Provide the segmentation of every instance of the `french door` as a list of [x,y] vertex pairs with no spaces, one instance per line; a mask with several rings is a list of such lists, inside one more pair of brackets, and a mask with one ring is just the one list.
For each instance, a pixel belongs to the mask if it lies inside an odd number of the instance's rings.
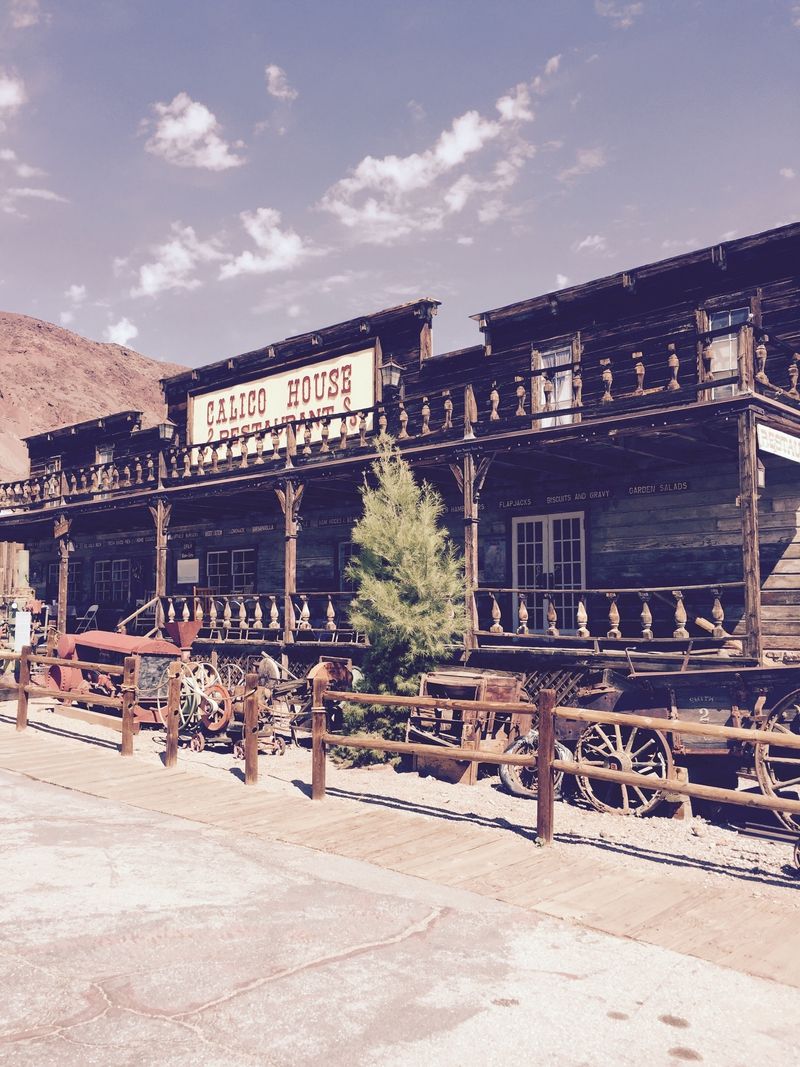
[[[546,630],[548,603],[551,598],[557,614],[557,626],[560,631],[570,633],[577,629],[576,615],[579,597],[568,590],[579,590],[585,587],[585,540],[583,512],[565,513],[520,517],[512,519],[512,552],[513,586],[524,594],[528,613],[528,628],[539,632]],[[518,603],[515,598],[514,608],[515,626],[518,625]]]

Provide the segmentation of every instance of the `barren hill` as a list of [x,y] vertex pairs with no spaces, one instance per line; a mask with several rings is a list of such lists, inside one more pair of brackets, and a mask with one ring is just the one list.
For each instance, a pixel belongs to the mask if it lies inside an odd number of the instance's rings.
[[134,351],[114,344],[91,341],[61,327],[23,315],[0,311],[0,481],[23,477],[27,470],[27,454],[20,438],[126,409],[142,410],[151,424],[164,418],[165,412],[158,382],[160,378],[181,371],[183,367],[150,359]]

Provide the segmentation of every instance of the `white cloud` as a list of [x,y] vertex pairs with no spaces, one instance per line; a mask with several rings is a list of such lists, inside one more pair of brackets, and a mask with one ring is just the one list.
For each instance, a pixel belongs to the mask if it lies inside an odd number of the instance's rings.
[[21,79],[7,72],[0,71],[0,130],[5,129],[5,120],[14,116],[27,100],[27,95],[24,83]]
[[123,317],[117,322],[106,327],[104,334],[105,340],[123,347],[127,346],[128,342],[138,336],[138,329],[127,317]]
[[[177,166],[194,167],[215,171],[221,171],[242,165],[246,160],[232,151],[230,146],[221,136],[222,128],[215,116],[204,104],[192,100],[186,92],[179,92],[169,104],[159,102],[153,105],[157,120],[154,132],[145,145],[147,151]],[[149,129],[149,120],[145,120],[141,129]]]
[[286,313],[289,318],[293,319],[297,318],[302,314],[303,310],[302,306],[296,303],[288,306],[286,310]]
[[12,166],[14,171],[18,177],[25,179],[44,176],[46,172],[40,168],[35,167],[21,161],[14,150],[6,148],[0,150],[0,162],[8,164]]
[[551,76],[556,74],[559,69],[561,59],[561,55],[557,54],[549,58],[545,64],[543,72],[545,76]]
[[561,171],[558,175],[558,180],[562,182],[569,182],[575,179],[602,167],[606,164],[605,154],[602,148],[596,147],[589,149],[578,149],[576,153],[576,162],[571,166]]
[[474,242],[474,238],[470,236],[462,235],[456,239],[458,244],[464,246],[471,246]]
[[621,29],[628,29],[644,11],[644,3],[640,2],[630,3],[619,3],[614,0],[595,0],[595,11],[599,16],[610,19],[615,27]]
[[24,29],[33,27],[43,21],[49,21],[49,15],[45,15],[41,10],[40,0],[10,0],[9,13],[11,24],[14,29]]
[[689,250],[698,247],[699,243],[696,238],[690,238],[685,240],[675,239],[666,239],[662,241],[661,248],[666,251],[671,251],[678,252],[684,250]]
[[[494,221],[503,211],[501,194],[515,183],[523,166],[535,150],[521,138],[520,126],[533,120],[530,84],[520,83],[495,102],[497,117],[487,117],[472,109],[455,118],[428,149],[405,156],[364,157],[347,177],[341,179],[328,189],[319,204],[359,240],[382,245],[409,235],[441,230],[448,218],[461,213],[470,202],[480,198],[478,211],[483,221]],[[549,60],[551,74],[558,66]]]
[[22,218],[26,217],[19,207],[19,201],[34,200],[63,203],[68,203],[67,199],[50,189],[35,187],[12,187],[0,192],[0,210],[7,214],[16,215]]
[[792,180],[796,177],[796,173],[794,169],[790,167],[784,167],[779,170],[779,175],[783,178],[787,180]]
[[258,249],[256,253],[246,250],[231,260],[222,264],[219,275],[220,279],[228,279],[244,274],[263,274],[292,269],[311,254],[320,254],[320,250],[314,250],[293,229],[281,229],[281,213],[271,208],[259,208],[253,212],[244,212],[240,215],[244,228]]
[[569,277],[561,273],[557,273],[556,278],[556,284],[559,289],[563,288],[569,285],[570,281]]
[[70,325],[74,322],[75,316],[74,312],[70,310],[67,310],[60,313],[59,318],[60,324],[65,327]]
[[273,64],[268,64],[265,69],[265,76],[267,91],[270,96],[283,101],[290,102],[296,99],[299,95],[297,90],[290,86],[285,72],[280,66]]
[[796,28],[800,28],[800,3],[793,5],[791,9],[791,15],[792,25]]
[[418,122],[423,120],[427,117],[425,108],[420,103],[413,99],[407,102],[407,107],[413,119]]
[[598,234],[592,234],[585,237],[574,245],[575,252],[586,251],[600,252],[606,250],[607,246],[606,238]]
[[76,305],[83,303],[87,296],[87,288],[85,285],[75,284],[71,284],[64,293],[64,296],[71,302]]
[[152,249],[156,259],[142,265],[138,272],[138,285],[131,289],[132,297],[155,296],[170,290],[192,290],[203,284],[195,275],[198,268],[204,264],[226,259],[226,254],[221,251],[216,240],[200,241],[192,227],[174,223],[171,228],[171,238]]

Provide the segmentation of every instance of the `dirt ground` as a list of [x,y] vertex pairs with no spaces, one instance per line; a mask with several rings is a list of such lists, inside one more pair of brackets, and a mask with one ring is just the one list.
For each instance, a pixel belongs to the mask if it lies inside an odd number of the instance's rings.
[[[734,878],[742,893],[753,899],[776,895],[784,906],[800,908],[800,878],[793,864],[790,843],[742,835],[734,828],[714,824],[697,817],[685,822],[656,816],[641,818],[604,814],[573,802],[557,801],[555,816],[556,847],[569,848],[578,854],[609,858],[633,869],[640,865],[663,864],[706,886]],[[327,786],[329,794],[451,821],[465,820],[488,831],[507,826],[534,826],[536,815],[535,801],[508,795],[495,775],[482,776],[475,786],[451,784],[385,765],[345,769],[328,760]],[[289,746],[284,756],[261,755],[257,788],[288,795],[311,788],[311,747],[303,741],[299,746]],[[119,733],[104,726],[60,715],[50,702],[31,700],[28,719],[34,728],[119,744]],[[242,775],[242,764],[234,758],[229,744],[209,745],[200,754],[181,746],[178,762],[208,776]],[[135,759],[160,764],[164,752],[163,731],[154,727],[142,727],[134,742]],[[7,721],[14,720],[15,700],[0,702],[0,715]]]

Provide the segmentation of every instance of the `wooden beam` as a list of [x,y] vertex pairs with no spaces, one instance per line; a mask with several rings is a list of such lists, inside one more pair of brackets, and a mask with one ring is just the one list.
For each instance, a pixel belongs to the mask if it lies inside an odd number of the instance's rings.
[[762,650],[761,619],[761,583],[760,576],[756,430],[755,417],[752,410],[746,410],[738,415],[737,427],[738,431],[739,503],[741,513],[743,578],[744,584],[744,614],[747,634],[744,645],[745,654],[760,659]]
[[[155,536],[155,581],[154,592],[156,597],[161,598],[167,595],[167,565],[168,531],[172,508],[172,504],[167,503],[163,498],[159,498],[152,504],[147,506],[154,524]],[[154,623],[160,634],[164,624],[163,604],[160,599],[156,606]]]
[[57,611],[57,631],[62,634],[66,632],[68,603],[68,587],[70,543],[69,539],[72,523],[71,519],[62,514],[54,523],[54,536],[57,540],[59,559]]
[[284,515],[284,534],[285,538],[284,561],[284,629],[283,636],[285,644],[291,643],[294,638],[295,621],[293,597],[296,593],[298,520],[300,507],[305,487],[304,483],[299,483],[288,477],[275,491]]

